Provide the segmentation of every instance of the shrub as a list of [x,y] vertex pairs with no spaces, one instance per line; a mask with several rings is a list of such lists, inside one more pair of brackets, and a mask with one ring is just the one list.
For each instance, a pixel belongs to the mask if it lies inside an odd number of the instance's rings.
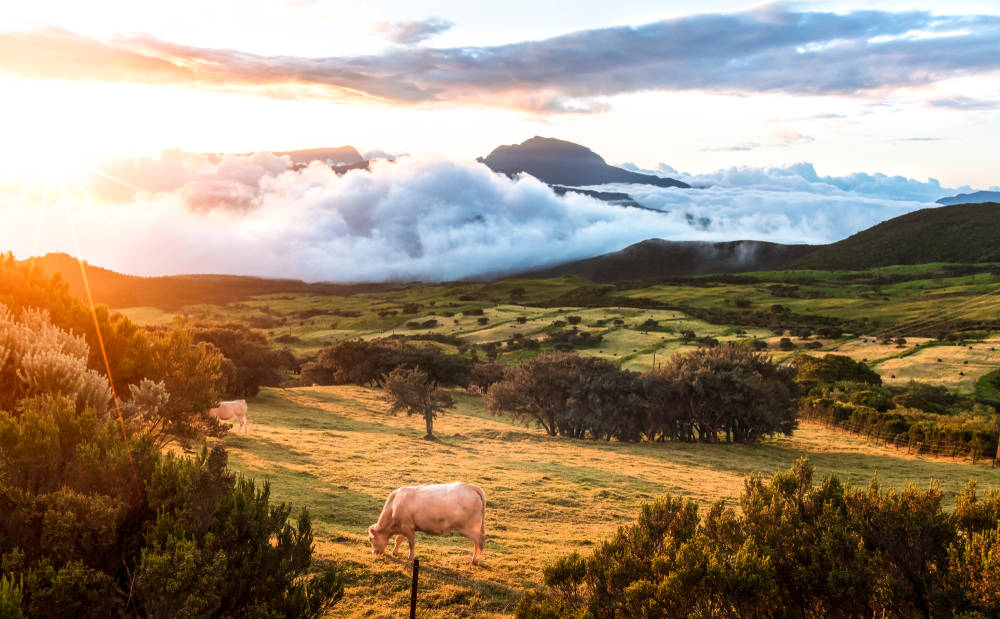
[[221,388],[222,396],[229,398],[251,397],[258,394],[261,386],[280,386],[287,378],[286,371],[295,366],[295,360],[289,350],[279,351],[272,349],[265,336],[261,333],[236,323],[196,326],[191,329],[194,342],[199,343],[203,342],[211,344],[220,351],[231,364],[230,370],[224,373],[224,382]]
[[746,482],[737,511],[718,501],[701,517],[696,502],[669,495],[643,507],[635,523],[623,527],[588,558],[574,553],[545,567],[542,588],[525,593],[515,610],[518,617],[830,617],[995,615],[1000,599],[995,559],[1000,551],[997,517],[963,523],[961,505],[957,520],[941,509],[941,492],[934,487],[922,492],[910,486],[902,492],[884,491],[875,479],[867,488],[846,487],[834,476],[814,485],[812,466],[800,459],[790,471],[779,473],[769,480],[753,474]]
[[[290,507],[270,504],[268,488],[227,471],[225,451],[219,446],[197,458],[162,456],[157,445],[163,425],[175,421],[161,412],[174,397],[163,383],[146,380],[130,388],[132,399],[122,404],[122,419],[74,389],[82,384],[66,378],[92,376],[80,361],[88,351],[38,314],[28,314],[33,328],[23,335],[29,351],[61,341],[63,353],[47,355],[48,363],[36,355],[11,355],[6,343],[0,347],[6,370],[31,378],[28,390],[0,410],[0,516],[0,548],[5,580],[0,583],[0,604],[6,616],[133,616],[321,616],[343,593],[342,579],[336,568],[310,576],[312,535],[308,514],[302,511],[296,525],[289,524]],[[199,367],[180,363],[177,370]],[[181,399],[199,391],[196,386]]]

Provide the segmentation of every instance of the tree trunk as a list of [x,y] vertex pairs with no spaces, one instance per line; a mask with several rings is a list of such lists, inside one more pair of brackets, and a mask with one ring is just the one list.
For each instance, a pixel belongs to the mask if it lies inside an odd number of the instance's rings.
[[425,412],[426,438],[433,438],[433,415],[429,412]]

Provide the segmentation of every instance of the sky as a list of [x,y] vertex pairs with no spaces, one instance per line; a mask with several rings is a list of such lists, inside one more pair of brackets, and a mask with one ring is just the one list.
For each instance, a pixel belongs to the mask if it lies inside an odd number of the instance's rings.
[[[548,202],[515,181],[482,178],[473,160],[498,146],[540,135],[584,143],[610,162],[701,181],[702,193],[646,195],[655,209],[716,214],[713,230],[685,230],[659,220],[649,229],[676,238],[760,237],[785,242],[828,242],[958,190],[988,189],[1000,184],[994,153],[1000,137],[1000,3],[995,0],[751,3],[728,0],[534,2],[262,0],[175,0],[168,2],[34,0],[0,6],[0,207],[8,218],[0,243],[24,253],[75,249],[123,269],[153,274],[204,268],[329,279],[466,276],[494,268],[502,271],[617,248],[640,235],[631,219],[608,225],[602,204],[593,213],[552,219],[570,241],[548,256],[507,241],[493,243],[471,271],[440,264],[461,257],[445,239],[420,238],[423,255],[418,261],[392,231],[354,227],[344,213],[355,180],[287,169],[279,162],[236,158],[223,168],[190,153],[248,153],[343,145],[409,156],[399,170],[373,170],[367,182],[385,192],[377,201],[391,217],[440,175],[481,191],[482,205],[430,192],[458,218],[438,222],[459,230],[466,214],[490,206],[486,197]],[[362,247],[314,247],[279,270],[243,260],[177,260],[168,249],[141,259],[127,242],[97,243],[100,232],[79,235],[84,248],[68,247],[55,215],[38,217],[40,201],[52,208],[63,192],[42,190],[48,180],[63,186],[81,227],[113,217],[121,235],[142,238],[134,218],[158,204],[179,231],[208,230],[226,216],[252,247],[281,211],[312,208],[337,212],[344,235],[391,245],[399,258],[376,267],[328,254]],[[175,175],[131,192],[103,192],[82,182],[95,167]],[[208,188],[220,208],[194,209],[191,196]],[[328,195],[324,206],[304,207],[303,186]],[[310,245],[285,225],[289,237],[268,241]],[[250,185],[229,177],[233,168],[250,175]],[[814,207],[802,207],[801,195],[820,196]],[[517,226],[485,233],[527,233]],[[828,202],[839,191],[842,207]],[[558,212],[569,198],[551,203]],[[853,209],[845,218],[833,209]]]

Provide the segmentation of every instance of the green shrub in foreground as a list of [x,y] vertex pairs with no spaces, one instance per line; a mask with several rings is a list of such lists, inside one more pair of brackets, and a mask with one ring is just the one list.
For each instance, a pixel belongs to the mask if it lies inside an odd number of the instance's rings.
[[767,480],[751,475],[739,500],[740,513],[718,501],[702,518],[695,502],[670,495],[644,506],[636,522],[623,528],[588,558],[574,553],[545,567],[543,588],[524,594],[516,610],[517,617],[835,617],[998,616],[1000,609],[1000,492],[994,491],[984,500],[977,500],[973,482],[960,497],[955,515],[942,511],[940,490],[933,486],[924,492],[910,486],[901,492],[884,491],[875,478],[866,489],[842,485],[834,476],[814,486],[812,466],[802,459],[792,469]]

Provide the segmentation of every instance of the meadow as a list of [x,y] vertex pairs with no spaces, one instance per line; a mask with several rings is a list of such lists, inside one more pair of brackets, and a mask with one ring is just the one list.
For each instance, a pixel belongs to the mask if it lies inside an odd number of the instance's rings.
[[[691,498],[706,506],[719,499],[733,503],[749,473],[774,474],[807,455],[821,478],[831,474],[855,484],[867,484],[873,474],[888,487],[940,485],[948,507],[969,479],[977,479],[981,489],[1000,487],[1000,471],[982,463],[921,457],[813,422],[803,422],[792,437],[775,437],[757,445],[634,444],[553,438],[486,412],[481,396],[455,391],[457,407],[435,421],[436,441],[423,440],[423,420],[389,415],[379,390],[351,386],[301,387],[265,390],[250,402],[250,437],[229,433],[223,440],[235,469],[269,482],[275,499],[309,507],[314,518],[317,558],[347,566],[352,582],[335,616],[394,617],[404,613],[408,600],[411,564],[404,558],[372,557],[366,535],[390,491],[400,486],[461,480],[481,485],[487,493],[487,553],[483,566],[468,566],[472,543],[456,534],[440,538],[418,535],[417,548],[421,563],[420,617],[509,616],[522,591],[539,583],[544,565],[574,550],[587,553],[638,513],[640,505],[668,492]],[[777,362],[802,354],[837,353],[868,363],[890,385],[916,379],[996,400],[992,377],[1000,365],[1000,330],[992,326],[946,341],[896,327],[907,324],[922,327],[997,320],[997,269],[923,265],[863,271],[787,271],[598,286],[575,277],[483,283],[417,284],[350,294],[262,294],[223,304],[188,305],[171,311],[147,306],[120,310],[142,324],[163,325],[179,318],[194,322],[236,322],[264,330],[273,343],[306,360],[327,345],[345,339],[403,337],[411,343],[511,365],[556,347],[548,336],[574,330],[599,338],[575,348],[578,354],[605,357],[630,370],[645,371],[679,353],[697,349],[700,339],[764,341]],[[841,325],[844,332],[836,336],[773,328],[763,317],[773,316],[776,323]],[[511,341],[537,340],[537,346],[507,346]]]
[[437,538],[418,534],[417,552],[422,561],[419,617],[509,616],[522,590],[539,583],[543,565],[574,550],[586,553],[635,516],[640,505],[666,492],[692,498],[704,506],[721,499],[731,502],[741,492],[745,476],[756,471],[768,475],[791,466],[796,459],[807,455],[820,478],[833,474],[855,484],[866,484],[874,473],[889,488],[938,483],[949,507],[969,479],[977,479],[980,489],[1000,487],[1000,471],[985,464],[914,456],[845,432],[806,422],[790,437],[776,437],[757,445],[635,444],[554,438],[487,413],[480,396],[455,391],[456,408],[443,414],[434,424],[438,441],[424,441],[422,419],[389,415],[380,390],[350,386],[267,389],[249,403],[250,436],[229,433],[222,441],[229,451],[231,467],[269,482],[274,499],[308,507],[315,521],[317,558],[339,562],[348,568],[351,580],[345,599],[331,616],[396,617],[406,612],[411,564],[404,557],[371,556],[366,527],[376,521],[388,492],[402,485],[460,480],[481,485],[488,495],[486,557],[482,566],[470,567],[471,542],[457,534]]

